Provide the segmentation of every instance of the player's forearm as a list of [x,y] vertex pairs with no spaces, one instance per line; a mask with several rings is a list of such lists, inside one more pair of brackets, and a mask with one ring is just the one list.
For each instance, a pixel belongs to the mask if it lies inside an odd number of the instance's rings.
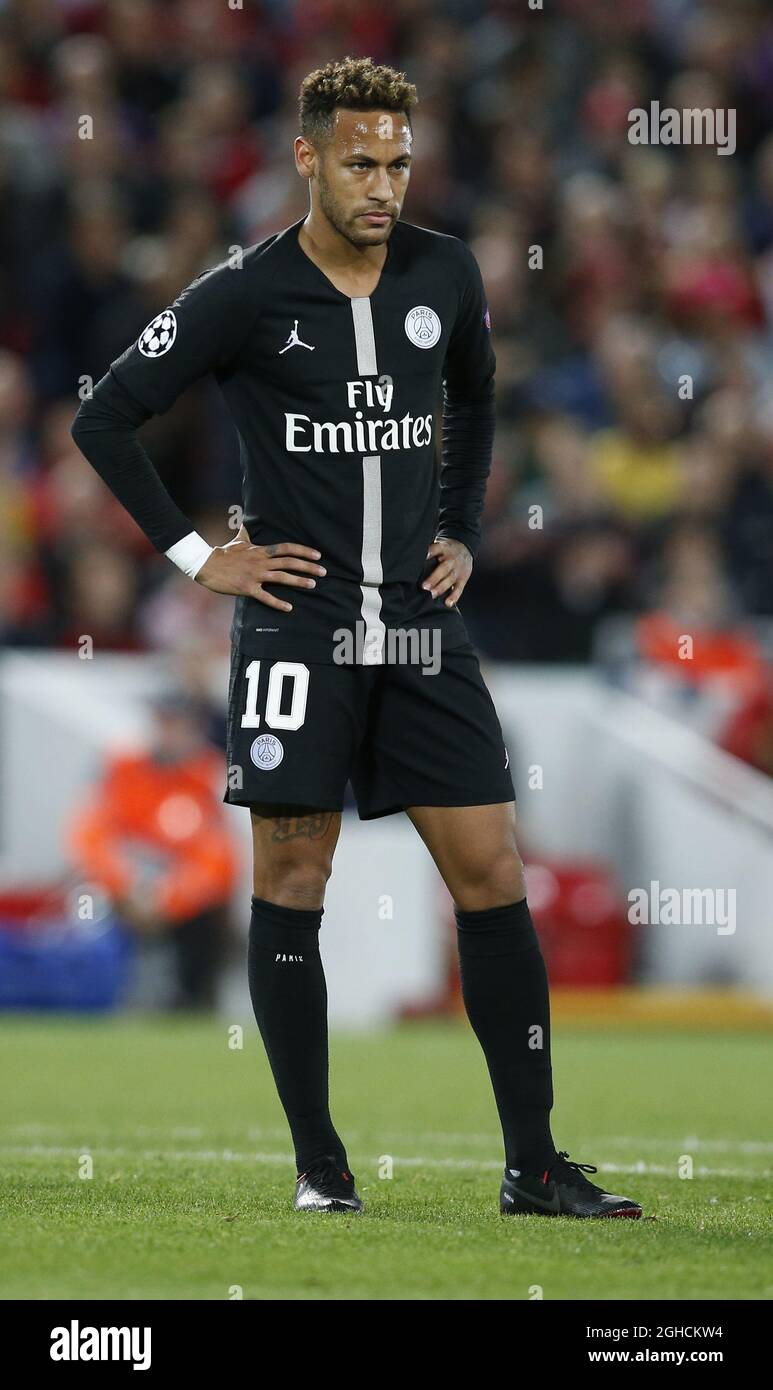
[[189,573],[197,561],[203,563],[211,549],[196,534],[190,521],[172,499],[135,432],[150,417],[150,413],[125,392],[110,372],[95,387],[92,397],[82,403],[71,429],[72,437],[87,459],[157,550],[161,551]]
[[483,395],[474,399],[458,397],[445,390],[443,409],[443,437],[440,482],[440,503],[436,536],[461,540],[475,557],[479,545],[482,514],[488,477],[490,473],[495,427],[494,383]]

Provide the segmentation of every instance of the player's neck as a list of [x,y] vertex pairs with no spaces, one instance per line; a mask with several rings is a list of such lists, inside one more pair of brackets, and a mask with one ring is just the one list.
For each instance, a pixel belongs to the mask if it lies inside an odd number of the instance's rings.
[[368,285],[377,282],[388,253],[388,244],[359,247],[355,246],[338,232],[327,219],[317,217],[312,210],[299,229],[298,239],[303,250],[343,293],[369,293]]

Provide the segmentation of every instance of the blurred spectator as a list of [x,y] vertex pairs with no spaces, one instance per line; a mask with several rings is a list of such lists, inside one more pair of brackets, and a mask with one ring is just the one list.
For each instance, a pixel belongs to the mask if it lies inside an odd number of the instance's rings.
[[742,709],[758,708],[760,699],[768,694],[769,672],[757,638],[745,628],[722,560],[721,549],[711,529],[697,523],[686,523],[673,534],[666,547],[657,607],[638,621],[635,635],[641,667],[640,692],[677,712],[684,713],[703,732],[722,741],[726,727]]
[[155,727],[152,744],[146,753],[111,756],[84,806],[73,814],[68,843],[77,871],[106,894],[117,916],[138,937],[166,941],[173,951],[175,980],[174,1007],[203,1009],[214,1005],[228,937],[228,905],[237,881],[238,859],[227,829],[218,791],[222,760],[204,741],[202,707],[177,689],[154,703]]

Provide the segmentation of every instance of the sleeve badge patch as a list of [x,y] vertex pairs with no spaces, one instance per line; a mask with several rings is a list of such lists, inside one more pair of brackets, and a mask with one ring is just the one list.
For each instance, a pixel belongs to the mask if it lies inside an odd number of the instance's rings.
[[166,309],[155,317],[141,333],[137,344],[140,352],[145,356],[151,358],[159,357],[165,353],[172,347],[177,335],[177,324],[174,312],[170,309]]

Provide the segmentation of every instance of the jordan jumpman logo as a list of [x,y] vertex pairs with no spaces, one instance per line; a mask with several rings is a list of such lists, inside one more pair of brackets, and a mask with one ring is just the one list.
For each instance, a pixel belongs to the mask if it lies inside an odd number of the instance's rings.
[[289,333],[287,345],[279,351],[278,355],[281,355],[292,347],[297,346],[303,347],[309,350],[315,350],[314,346],[307,344],[299,339],[298,334],[298,322],[297,318],[294,322],[294,329]]

